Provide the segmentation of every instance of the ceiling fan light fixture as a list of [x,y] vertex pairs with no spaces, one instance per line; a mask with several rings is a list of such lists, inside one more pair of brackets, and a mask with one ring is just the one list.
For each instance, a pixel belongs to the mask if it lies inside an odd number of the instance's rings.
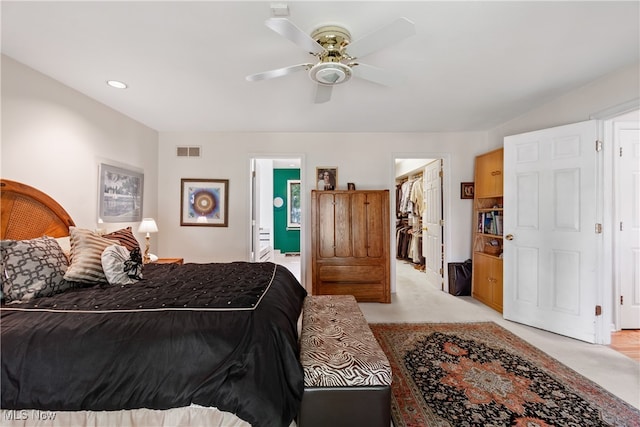
[[320,84],[332,86],[343,83],[349,80],[352,75],[351,68],[347,65],[337,62],[330,62],[328,63],[320,63],[311,68],[309,75],[312,80]]
[[[296,65],[246,76],[247,81],[254,81],[274,78],[290,74],[295,71],[307,70],[310,79],[316,83],[315,104],[327,102],[331,99],[331,94],[334,86],[348,81],[353,77],[388,86],[395,84],[399,79],[395,73],[353,61],[360,57],[380,49],[390,46],[416,33],[414,23],[405,18],[400,18],[387,25],[351,43],[351,33],[343,26],[334,24],[317,27],[310,35],[303,31],[287,18],[273,17],[265,21],[265,25],[272,30],[300,47],[318,59],[315,65],[310,63]],[[272,3],[272,12],[276,11]]]

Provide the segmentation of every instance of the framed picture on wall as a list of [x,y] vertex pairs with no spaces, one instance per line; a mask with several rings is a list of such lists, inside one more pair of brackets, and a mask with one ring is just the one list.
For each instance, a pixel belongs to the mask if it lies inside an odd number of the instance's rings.
[[316,190],[336,190],[338,187],[338,182],[337,175],[338,171],[337,167],[316,167],[316,175],[318,180]]
[[474,183],[472,182],[461,182],[461,194],[460,198],[463,199],[473,199],[474,197]]
[[287,228],[300,228],[301,224],[301,213],[300,192],[301,188],[300,180],[287,180]]
[[180,226],[203,226],[224,227],[228,227],[228,187],[229,181],[224,179],[181,179],[181,205]]
[[142,220],[143,193],[144,185],[144,173],[125,168],[102,163],[99,165],[98,218],[99,222],[111,223],[116,222],[137,222]]

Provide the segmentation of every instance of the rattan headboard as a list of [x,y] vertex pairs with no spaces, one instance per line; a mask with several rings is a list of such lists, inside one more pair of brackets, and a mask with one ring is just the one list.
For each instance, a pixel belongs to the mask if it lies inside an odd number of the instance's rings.
[[54,200],[46,194],[30,186],[5,179],[0,179],[0,197],[1,201],[0,220],[0,239],[25,240],[44,236],[57,237],[69,236],[69,227],[75,225],[69,214]]

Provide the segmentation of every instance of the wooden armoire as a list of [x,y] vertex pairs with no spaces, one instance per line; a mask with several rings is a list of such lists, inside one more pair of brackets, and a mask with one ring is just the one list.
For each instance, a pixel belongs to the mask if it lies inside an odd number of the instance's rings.
[[312,291],[314,295],[343,294],[354,295],[359,302],[376,302],[391,303],[390,293],[389,190],[313,191],[311,216],[312,224]]

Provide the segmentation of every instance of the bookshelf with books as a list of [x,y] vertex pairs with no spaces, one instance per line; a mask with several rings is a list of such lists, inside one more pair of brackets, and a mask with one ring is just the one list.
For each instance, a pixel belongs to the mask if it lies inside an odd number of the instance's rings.
[[502,313],[503,299],[502,268],[503,220],[503,149],[499,149],[477,156],[475,162],[475,180],[474,211],[475,227],[473,231],[473,251],[472,296],[496,310]]

